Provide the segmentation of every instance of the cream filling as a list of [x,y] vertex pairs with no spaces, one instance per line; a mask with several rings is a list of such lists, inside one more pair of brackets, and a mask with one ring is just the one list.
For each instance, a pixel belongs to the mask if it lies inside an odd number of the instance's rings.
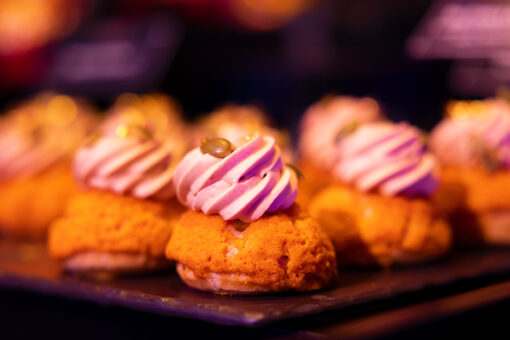
[[250,282],[251,281],[249,276],[241,274],[227,274],[211,273],[205,278],[197,277],[192,269],[181,263],[177,263],[177,271],[182,280],[187,284],[192,287],[200,290],[209,291],[217,293],[234,294],[250,294],[271,292],[271,290],[264,286]]
[[152,258],[144,254],[122,253],[115,253],[95,251],[88,251],[76,254],[65,260],[64,265],[66,270],[74,272],[102,272],[123,273],[140,272],[153,270],[168,266],[170,262],[163,258]]

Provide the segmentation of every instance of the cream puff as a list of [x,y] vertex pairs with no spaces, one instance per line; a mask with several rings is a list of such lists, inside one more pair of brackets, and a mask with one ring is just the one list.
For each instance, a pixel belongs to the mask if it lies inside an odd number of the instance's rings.
[[71,162],[75,151],[96,126],[97,118],[88,105],[76,99],[63,95],[44,93],[17,106],[0,120],[0,199],[0,232],[10,237],[26,239],[43,239],[51,221],[62,214],[69,199],[77,190],[72,177]]
[[442,164],[441,174],[442,184],[435,198],[438,206],[450,217],[455,234],[455,238],[458,244],[471,246],[485,244],[510,245],[510,103],[502,99],[489,99],[481,101],[463,101],[451,102],[447,108],[447,116],[435,127],[430,136],[430,146]]
[[[50,254],[55,258],[63,261],[64,267],[69,271],[91,273],[133,273],[156,269],[169,264],[164,255],[164,250],[173,228],[184,208],[175,200],[175,192],[172,182],[175,168],[187,147],[183,136],[167,130],[160,130],[147,115],[142,121],[133,121],[128,114],[122,120],[115,117],[111,120],[107,119],[101,130],[106,131],[79,149],[74,160],[74,171],[75,177],[81,188],[68,205],[64,215],[52,223],[48,242]],[[115,128],[112,124],[112,120],[120,124]]]
[[451,233],[448,223],[436,210],[430,198],[439,184],[435,157],[425,147],[422,134],[419,130],[405,123],[376,122],[361,125],[339,139],[332,172],[335,182],[324,189],[312,199],[309,209],[312,216],[316,218],[332,240],[340,264],[365,266],[378,265],[387,267],[396,264],[407,264],[425,261],[437,258],[445,254],[450,249]]
[[336,146],[339,138],[353,130],[360,124],[382,120],[384,116],[378,103],[369,97],[359,98],[347,96],[326,96],[318,102],[309,107],[303,116],[300,123],[299,147],[300,161],[297,165],[304,175],[300,185],[300,193],[297,201],[305,207],[314,195],[334,181],[331,175],[336,160]]
[[191,287],[220,294],[257,294],[292,290],[305,291],[320,289],[330,284],[337,274],[335,254],[331,242],[318,224],[294,203],[297,192],[298,179],[294,171],[283,164],[280,150],[273,137],[257,135],[231,141],[219,138],[204,141],[201,146],[190,151],[183,159],[175,171],[174,182],[178,200],[189,208],[176,225],[166,249],[166,257],[177,262],[177,271],[183,281]]

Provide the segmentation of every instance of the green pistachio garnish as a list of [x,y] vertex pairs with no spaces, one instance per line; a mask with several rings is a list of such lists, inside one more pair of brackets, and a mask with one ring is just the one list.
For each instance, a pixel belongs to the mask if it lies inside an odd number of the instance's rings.
[[325,95],[319,100],[319,104],[322,106],[326,106],[330,104],[333,99],[337,97],[338,96],[334,93],[329,93]]
[[91,146],[97,142],[100,138],[101,136],[99,132],[94,132],[94,133],[86,137],[83,143],[84,146]]
[[116,128],[115,132],[117,136],[124,138],[136,138],[142,140],[147,140],[152,138],[152,135],[148,128],[145,127],[140,125],[120,125]]
[[500,168],[500,162],[497,155],[495,151],[489,148],[481,141],[477,137],[472,139],[474,149],[476,153],[480,158],[485,168],[488,172],[492,173],[496,171]]
[[220,158],[224,158],[229,155],[233,152],[233,147],[231,143],[227,139],[221,138],[214,138],[210,139],[208,138],[204,138],[201,143],[200,149],[203,154],[208,154],[215,157]]
[[496,96],[500,98],[504,99],[508,101],[510,101],[510,88],[506,86],[502,86],[498,88],[496,92]]
[[35,126],[30,129],[29,133],[31,138],[34,143],[38,143],[39,142],[43,139],[44,133],[43,127],[39,125],[40,126]]
[[236,231],[241,232],[245,231],[249,226],[249,223],[244,222],[240,220],[232,220],[234,221],[230,221],[230,224]]
[[483,163],[488,172],[492,173],[497,171],[500,167],[500,163],[497,156],[494,152],[490,150],[487,150],[481,154]]
[[302,172],[295,166],[289,163],[284,164],[295,172],[298,178],[299,179],[305,178],[304,177],[304,176]]
[[427,144],[429,139],[429,135],[426,131],[420,130],[420,134],[421,140],[424,144]]
[[338,131],[335,136],[335,143],[339,143],[342,139],[346,137],[352,133],[358,128],[360,124],[355,121],[353,121],[341,127]]

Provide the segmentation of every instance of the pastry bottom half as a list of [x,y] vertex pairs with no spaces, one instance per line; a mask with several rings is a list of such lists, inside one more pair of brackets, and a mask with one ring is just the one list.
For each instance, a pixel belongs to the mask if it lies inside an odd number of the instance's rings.
[[0,233],[12,238],[31,240],[41,240],[45,238],[48,227],[53,220],[62,214],[69,199],[77,190],[69,164],[59,164],[39,174],[30,177],[16,178],[0,182]]
[[491,173],[481,169],[465,169],[448,167],[441,170],[441,185],[434,198],[436,206],[449,217],[454,233],[455,243],[460,246],[503,245],[510,245],[510,171],[500,171]]
[[173,227],[183,210],[176,200],[165,203],[139,199],[96,190],[88,190],[77,193],[69,203],[64,216],[54,221],[51,226],[48,237],[48,248],[51,256],[62,261],[66,270],[77,272],[94,272],[101,271],[115,273],[125,273],[140,272],[156,269],[169,264],[164,255],[164,250],[172,231]]
[[206,215],[200,212],[188,211],[183,214],[176,226],[166,249],[166,257],[178,262],[177,271],[184,282],[195,288],[220,294],[258,294],[292,290],[299,291],[308,291],[324,288],[334,280],[337,274],[335,254],[331,242],[315,221],[295,205],[287,211],[265,216],[254,222],[246,223],[239,221],[225,221],[218,215]]
[[451,243],[451,230],[449,225],[443,217],[439,216],[431,202],[421,199],[410,199],[402,197],[384,197],[377,194],[363,193],[347,186],[339,185],[334,185],[327,188],[317,195],[312,201],[309,208],[310,214],[317,219],[332,241],[337,255],[337,259],[340,265],[372,266],[376,265],[387,267],[398,264],[410,264],[427,261],[440,257],[449,251]]
[[75,254],[65,259],[63,263],[64,267],[68,272],[77,273],[84,273],[91,274],[95,277],[100,278],[108,278],[112,275],[116,275],[131,274],[157,271],[169,267],[171,262],[161,257],[152,257],[145,254],[137,253],[124,253],[120,252],[116,253],[109,252],[89,251]]
[[222,295],[250,295],[267,293],[271,292],[270,287],[260,284],[254,283],[255,278],[242,274],[211,273],[207,275],[198,276],[192,269],[181,263],[177,263],[177,272],[182,280],[189,286],[199,290],[214,292],[214,293]]

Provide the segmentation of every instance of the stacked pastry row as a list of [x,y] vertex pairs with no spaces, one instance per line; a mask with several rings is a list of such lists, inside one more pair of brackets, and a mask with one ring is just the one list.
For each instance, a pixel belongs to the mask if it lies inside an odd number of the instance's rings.
[[340,264],[368,265],[377,264],[388,266],[393,264],[412,263],[437,258],[448,251],[452,242],[459,246],[510,245],[510,157],[510,102],[501,98],[470,101],[454,101],[447,105],[444,119],[427,135],[406,123],[394,123],[387,120],[376,102],[368,98],[333,97],[325,99],[309,108],[302,121],[299,148],[302,156],[300,166],[304,174],[299,200],[320,223],[333,242]]
[[394,123],[385,119],[377,103],[369,98],[329,97],[311,106],[304,115],[300,133],[300,172],[294,165],[296,161],[287,133],[274,128],[263,112],[251,106],[226,106],[215,111],[194,124],[186,124],[171,98],[160,95],[122,95],[101,121],[85,103],[66,96],[45,94],[14,108],[0,123],[0,142],[4,151],[0,156],[0,225],[4,235],[40,239],[48,232],[49,254],[62,261],[68,271],[84,273],[117,273],[151,271],[177,264],[178,275],[191,287],[221,293],[254,293],[293,290],[303,291],[324,288],[337,276],[337,265],[384,265],[419,262],[441,257],[451,248],[451,221],[456,239],[464,243],[505,243],[509,242],[504,192],[509,105],[501,100],[453,103],[449,109],[450,113],[429,138],[432,152],[427,147],[427,138],[422,132],[406,123]]

